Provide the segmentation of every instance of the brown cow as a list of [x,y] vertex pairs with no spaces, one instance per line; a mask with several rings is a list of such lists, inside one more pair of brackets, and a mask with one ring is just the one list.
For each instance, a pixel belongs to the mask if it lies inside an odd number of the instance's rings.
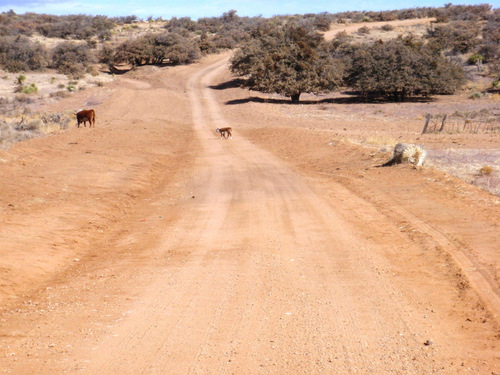
[[77,126],[78,128],[82,122],[86,128],[86,124],[87,120],[89,123],[89,127],[95,126],[95,122],[96,118],[95,112],[92,108],[88,110],[81,110],[76,113],[77,121]]

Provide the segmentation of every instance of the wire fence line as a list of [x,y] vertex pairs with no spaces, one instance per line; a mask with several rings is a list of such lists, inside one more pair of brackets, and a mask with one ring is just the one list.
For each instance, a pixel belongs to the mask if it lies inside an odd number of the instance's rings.
[[432,133],[500,133],[500,118],[497,114],[489,117],[482,116],[482,117],[452,114],[454,115],[434,115],[428,114],[425,119],[425,123],[421,134]]

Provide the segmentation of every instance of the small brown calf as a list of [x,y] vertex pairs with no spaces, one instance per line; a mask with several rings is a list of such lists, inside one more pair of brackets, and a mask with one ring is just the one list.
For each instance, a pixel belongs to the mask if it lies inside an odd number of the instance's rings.
[[232,139],[232,128],[230,127],[226,127],[222,128],[217,128],[216,131],[217,132],[221,134],[221,138],[223,138],[228,139],[228,138]]

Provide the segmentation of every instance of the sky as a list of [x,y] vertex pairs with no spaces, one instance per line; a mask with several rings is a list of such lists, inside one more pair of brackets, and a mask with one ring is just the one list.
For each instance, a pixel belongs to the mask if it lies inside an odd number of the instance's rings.
[[442,0],[365,0],[352,2],[344,0],[153,0],[147,1],[131,0],[0,0],[0,12],[6,12],[12,10],[19,15],[28,12],[56,15],[80,14],[91,15],[104,15],[109,17],[130,16],[134,15],[141,19],[146,19],[150,17],[167,19],[185,17],[189,17],[194,20],[204,17],[218,17],[230,10],[236,10],[238,16],[253,16],[271,17],[277,15],[286,15],[327,12],[334,13],[349,11],[372,11],[391,10],[422,7],[440,7],[447,3],[451,3],[455,5],[468,5],[489,4],[496,8],[500,8],[500,0],[480,1],[461,0],[457,2]]

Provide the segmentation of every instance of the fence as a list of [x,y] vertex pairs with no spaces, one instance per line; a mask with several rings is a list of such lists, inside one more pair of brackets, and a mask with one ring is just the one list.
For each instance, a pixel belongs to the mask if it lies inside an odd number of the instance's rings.
[[496,116],[487,118],[485,117],[477,118],[479,117],[474,117],[451,115],[432,115],[428,114],[426,117],[425,124],[421,134],[430,133],[500,133],[500,119]]

